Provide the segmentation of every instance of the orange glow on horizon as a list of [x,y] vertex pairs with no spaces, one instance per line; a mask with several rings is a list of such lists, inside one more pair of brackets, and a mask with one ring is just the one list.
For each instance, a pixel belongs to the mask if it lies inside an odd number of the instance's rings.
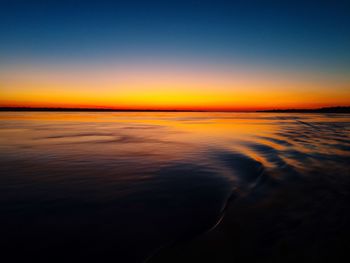
[[222,70],[165,68],[137,68],[133,67],[117,68],[82,69],[78,70],[62,69],[14,69],[0,72],[0,106],[13,107],[105,108],[118,109],[185,110],[255,110],[285,108],[311,108],[342,105],[350,105],[350,83],[347,79],[342,81],[302,75],[284,74],[265,72],[254,72],[226,69]]

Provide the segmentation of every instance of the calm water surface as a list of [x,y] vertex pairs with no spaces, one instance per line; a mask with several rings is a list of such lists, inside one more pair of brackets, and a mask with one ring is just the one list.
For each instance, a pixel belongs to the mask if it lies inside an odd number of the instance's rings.
[[204,261],[204,257],[213,262],[219,257],[221,262],[246,262],[247,258],[257,259],[261,262],[289,262],[302,257],[315,260],[333,258],[335,254],[350,247],[346,237],[349,233],[350,151],[350,115],[342,114],[222,113],[115,113],[1,112],[0,117],[0,218],[1,248],[13,257],[40,260],[54,257],[66,261],[82,262],[87,259],[99,262],[142,262],[146,260],[164,262]]

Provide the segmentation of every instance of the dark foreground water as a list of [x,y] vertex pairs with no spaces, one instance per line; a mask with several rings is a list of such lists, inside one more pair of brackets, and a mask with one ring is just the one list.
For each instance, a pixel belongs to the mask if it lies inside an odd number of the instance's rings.
[[1,112],[0,117],[0,245],[2,262],[37,262],[41,260],[67,262],[209,262],[305,262],[340,262],[341,256],[349,261],[350,237],[350,115],[340,114],[206,113],[81,113],[33,112],[19,113]]

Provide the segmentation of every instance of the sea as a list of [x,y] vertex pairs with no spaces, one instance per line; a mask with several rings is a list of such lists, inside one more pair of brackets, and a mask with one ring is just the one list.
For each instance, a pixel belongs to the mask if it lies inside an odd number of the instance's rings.
[[9,258],[8,262],[133,262],[306,262],[339,262],[344,257],[348,259],[350,226],[350,114],[286,113],[179,112],[0,112],[0,245],[2,258]]

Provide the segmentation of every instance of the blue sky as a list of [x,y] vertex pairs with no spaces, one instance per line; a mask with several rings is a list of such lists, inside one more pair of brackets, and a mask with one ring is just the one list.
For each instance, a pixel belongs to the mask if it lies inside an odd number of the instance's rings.
[[208,61],[214,63],[222,63],[266,65],[274,67],[296,68],[348,74],[350,66],[350,9],[348,1],[169,1],[35,1],[2,0],[0,11],[0,50],[1,64],[24,60],[28,61],[65,62],[74,61],[121,60],[135,57],[182,60]]

